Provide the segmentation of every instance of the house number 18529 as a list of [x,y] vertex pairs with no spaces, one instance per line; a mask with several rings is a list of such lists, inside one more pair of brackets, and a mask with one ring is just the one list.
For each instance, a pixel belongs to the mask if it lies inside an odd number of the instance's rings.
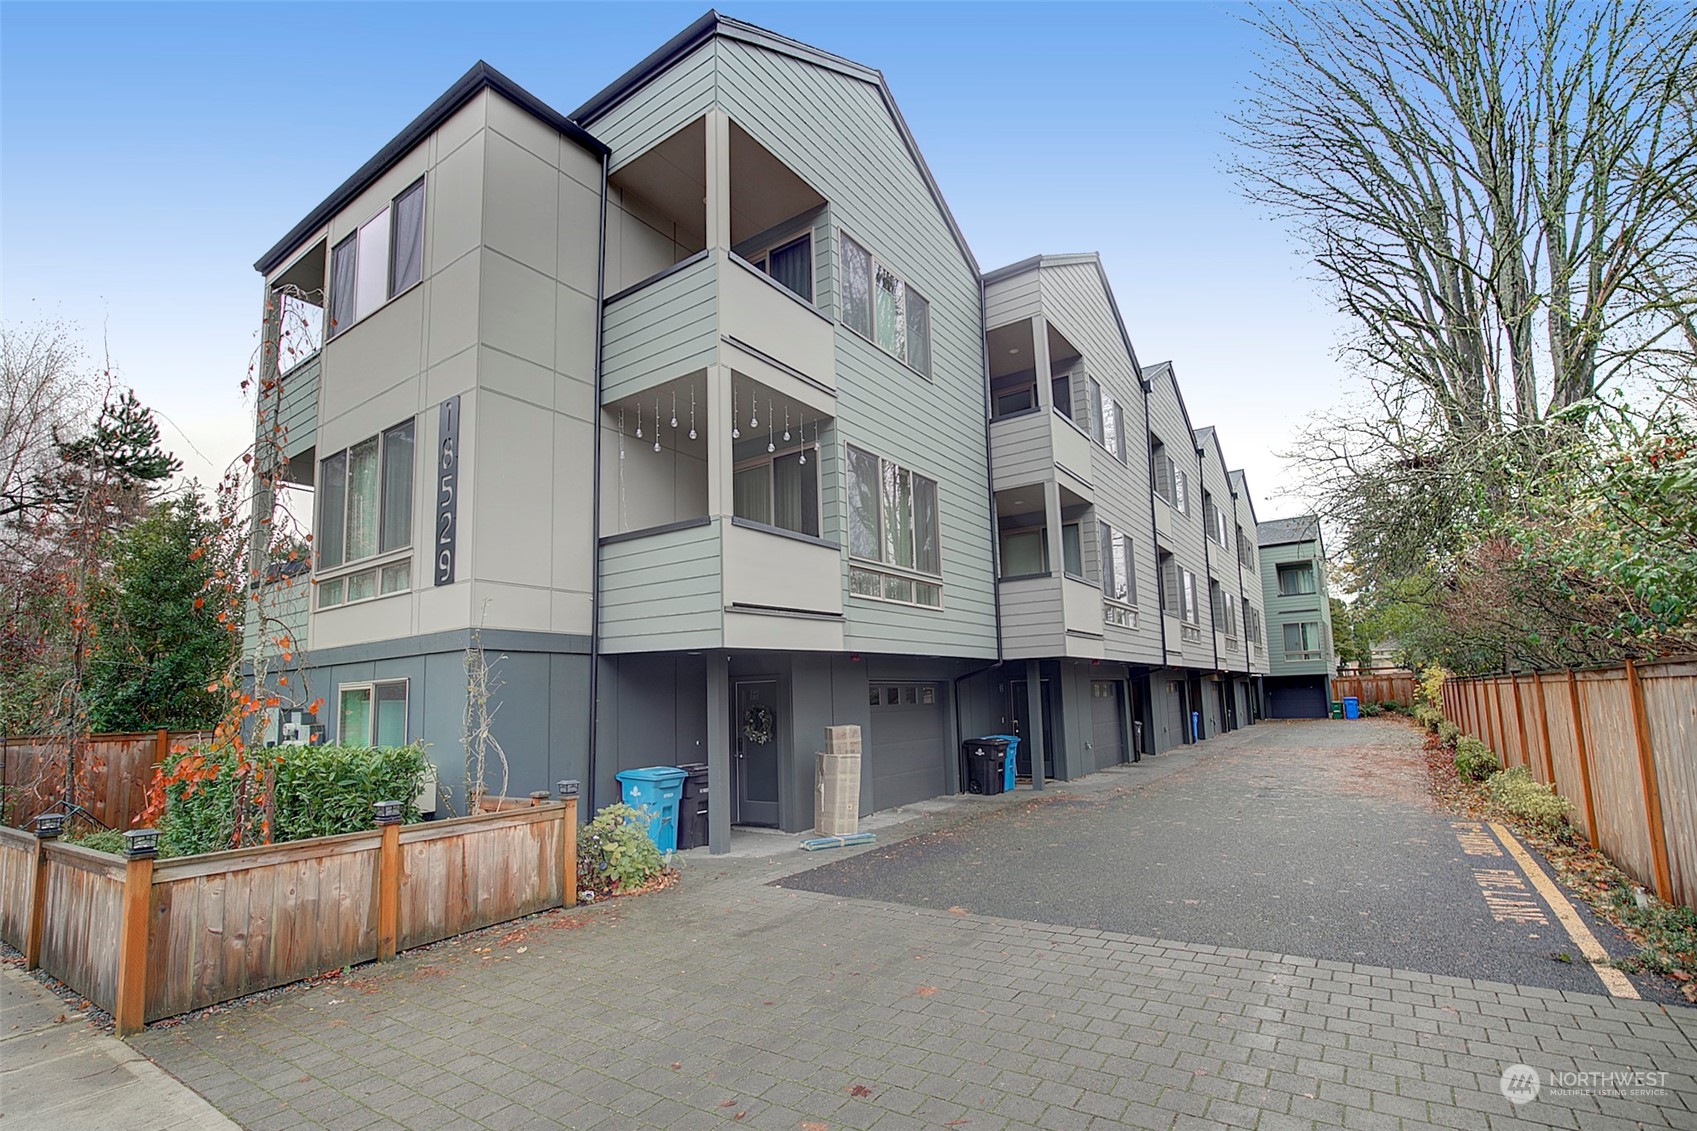
[[439,441],[436,465],[436,502],[434,583],[437,587],[454,583],[457,530],[457,477],[460,397],[456,395],[441,402],[439,414]]

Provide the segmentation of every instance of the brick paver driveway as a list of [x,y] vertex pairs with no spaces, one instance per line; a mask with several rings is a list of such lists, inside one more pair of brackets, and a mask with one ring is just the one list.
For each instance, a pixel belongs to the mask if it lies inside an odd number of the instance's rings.
[[[772,885],[819,862],[789,851],[774,856],[690,861],[680,889],[568,915],[557,914],[359,971],[356,979],[288,993],[141,1035],[136,1044],[248,1128],[531,1127],[999,1128],[1008,1127],[1492,1127],[1504,1123],[1571,1128],[1697,1125],[1697,1012],[1548,987],[1526,987],[1318,958],[983,913],[972,906],[925,907]],[[1281,727],[1260,727],[1160,761],[1147,788],[1123,789],[1128,770],[1067,787],[1067,799],[1146,808],[1160,804],[1162,787],[1231,770],[1235,751],[1280,742]],[[1001,821],[1033,819],[1025,797],[1010,806],[982,800],[908,828],[969,838]],[[1539,1097],[1512,1105],[1500,1090],[1504,1068],[1519,1061],[1540,1071]],[[1666,1072],[1643,1088],[1573,1079],[1553,1072]]]

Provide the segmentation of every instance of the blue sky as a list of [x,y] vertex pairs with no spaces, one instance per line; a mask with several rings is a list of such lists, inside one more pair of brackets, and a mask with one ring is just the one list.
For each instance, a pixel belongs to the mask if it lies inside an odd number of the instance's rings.
[[[12,323],[51,316],[74,322],[93,357],[108,349],[124,380],[165,417],[166,440],[206,482],[245,446],[246,416],[238,386],[254,348],[261,296],[252,261],[480,57],[566,112],[706,10],[703,4],[544,5],[540,4],[0,4],[0,316]],[[981,265],[987,269],[1040,252],[1101,251],[1140,358],[1175,361],[1194,423],[1218,426],[1230,464],[1247,468],[1261,518],[1292,512],[1295,478],[1277,457],[1306,413],[1338,403],[1347,391],[1332,354],[1338,324],[1282,229],[1240,198],[1226,172],[1226,119],[1250,78],[1254,43],[1235,6],[1216,4],[731,4],[720,10],[883,70]]]

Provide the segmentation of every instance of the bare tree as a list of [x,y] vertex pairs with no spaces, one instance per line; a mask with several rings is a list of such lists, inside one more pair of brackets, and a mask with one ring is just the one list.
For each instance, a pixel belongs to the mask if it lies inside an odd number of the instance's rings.
[[31,327],[7,326],[0,329],[0,516],[9,516],[29,508],[37,494],[37,487],[57,463],[57,438],[83,424],[93,408],[96,393],[82,354],[66,325],[45,322]]
[[1561,0],[1386,0],[1364,5],[1297,0],[1250,17],[1266,47],[1256,88],[1234,119],[1243,156],[1234,166],[1247,193],[1289,221],[1353,324],[1346,351],[1363,366],[1393,410],[1420,406],[1420,433],[1488,433],[1524,428],[1637,373],[1689,375],[1697,354],[1691,291],[1697,234],[1697,132],[1693,132],[1689,78],[1697,61],[1697,9],[1645,0],[1579,5]]

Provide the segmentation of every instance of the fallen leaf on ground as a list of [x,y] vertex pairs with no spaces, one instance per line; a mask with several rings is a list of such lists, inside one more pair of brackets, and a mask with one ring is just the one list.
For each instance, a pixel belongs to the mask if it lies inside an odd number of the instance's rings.
[[871,1089],[861,1084],[856,1083],[847,1090],[851,1096],[857,1098],[862,1098],[872,1095]]
[[933,986],[918,986],[915,991],[916,996],[929,998],[935,995],[938,991],[937,987]]
[[728,1099],[721,1102],[718,1106],[721,1108],[727,1108],[735,1106],[736,1102],[734,1099]]
[[964,908],[957,906],[952,906],[947,909],[948,913],[957,916],[965,916],[970,913]]

